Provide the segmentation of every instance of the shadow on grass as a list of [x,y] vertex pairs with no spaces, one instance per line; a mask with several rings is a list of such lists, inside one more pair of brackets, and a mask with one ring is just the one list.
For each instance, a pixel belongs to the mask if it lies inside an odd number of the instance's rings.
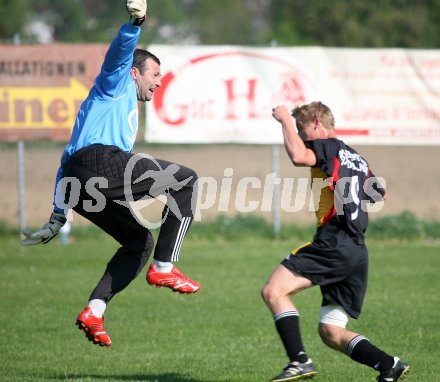
[[[79,374],[69,375],[63,374],[58,376],[54,376],[52,379],[56,380],[71,381],[91,381],[95,380],[100,381],[113,381],[115,380],[133,382],[206,382],[201,380],[190,377],[185,375],[174,373],[165,373],[161,374],[157,374],[119,375],[108,375],[86,374]],[[214,380],[210,380],[210,382],[217,382]],[[224,380],[221,382],[230,382]]]

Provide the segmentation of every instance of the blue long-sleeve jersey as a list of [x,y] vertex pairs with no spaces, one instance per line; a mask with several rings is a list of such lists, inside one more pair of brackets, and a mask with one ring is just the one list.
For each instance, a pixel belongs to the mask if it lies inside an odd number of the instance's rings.
[[[112,42],[106,54],[100,73],[97,78],[87,97],[82,104],[76,118],[71,137],[61,157],[61,165],[57,173],[54,196],[55,195],[58,182],[63,178],[63,167],[75,152],[85,147],[99,144],[116,146],[127,152],[131,151],[137,135],[138,127],[138,114],[136,84],[130,74],[133,61],[133,54],[139,38],[141,28],[128,23],[121,27],[118,34]],[[56,205],[54,197],[54,210],[59,212],[63,211]]]

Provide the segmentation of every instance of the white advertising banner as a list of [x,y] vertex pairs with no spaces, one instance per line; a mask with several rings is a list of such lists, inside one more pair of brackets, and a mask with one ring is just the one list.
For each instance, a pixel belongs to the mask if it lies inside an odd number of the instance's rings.
[[227,143],[271,144],[283,142],[280,126],[271,116],[272,107],[283,104],[292,107],[319,100],[331,107],[335,116],[338,136],[351,144],[416,144],[423,145],[440,144],[440,50],[372,49],[325,48],[315,47],[285,48],[252,48],[232,46],[171,46],[153,45],[148,48],[162,60],[162,86],[155,93],[152,101],[147,104],[147,126],[145,138],[148,142],[167,143]]

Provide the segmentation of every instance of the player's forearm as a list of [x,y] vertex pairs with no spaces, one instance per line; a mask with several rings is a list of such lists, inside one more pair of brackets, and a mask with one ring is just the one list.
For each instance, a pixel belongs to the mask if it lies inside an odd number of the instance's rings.
[[305,163],[307,156],[307,149],[304,143],[295,130],[293,124],[290,119],[282,122],[282,128],[284,140],[284,144],[288,155],[294,164],[298,166],[303,166],[308,164]]

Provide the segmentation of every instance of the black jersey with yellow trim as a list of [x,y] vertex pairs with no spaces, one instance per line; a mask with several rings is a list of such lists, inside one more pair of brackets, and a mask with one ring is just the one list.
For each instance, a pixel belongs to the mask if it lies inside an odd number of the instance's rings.
[[364,241],[364,237],[368,224],[367,204],[383,199],[385,191],[371,172],[367,161],[352,148],[336,138],[312,140],[304,143],[309,148],[315,153],[317,161],[315,166],[311,168],[312,182],[317,178],[325,179],[324,187],[320,194],[320,200],[316,213],[318,220],[318,225],[336,225],[344,229],[361,245]]

